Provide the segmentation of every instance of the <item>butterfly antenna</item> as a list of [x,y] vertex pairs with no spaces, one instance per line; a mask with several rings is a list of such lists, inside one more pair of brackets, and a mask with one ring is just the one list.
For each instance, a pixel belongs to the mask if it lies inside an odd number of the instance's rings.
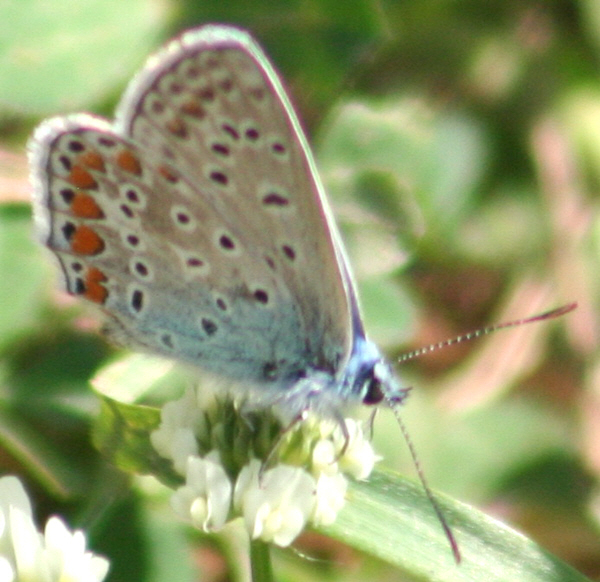
[[400,427],[404,439],[406,443],[419,479],[429,501],[439,521],[448,540],[455,560],[457,565],[461,563],[461,555],[456,538],[445,517],[443,512],[427,482],[413,442],[410,437],[407,428],[400,415],[397,407],[392,401],[388,403]]
[[573,302],[555,309],[536,315],[489,326],[448,339],[407,353],[399,357],[398,362],[402,363],[443,348],[484,336],[500,330],[515,327],[522,325],[556,318],[572,311],[577,308],[577,302]]
[[[523,318],[489,326],[415,350],[401,356],[398,361],[402,363],[443,348],[486,335],[502,329],[515,327],[525,324],[556,318],[576,309],[577,303],[573,302],[560,307],[531,317]],[[434,495],[427,482],[413,443],[398,410],[397,403],[389,400],[388,404],[395,416],[411,456],[416,472],[428,499],[439,521],[450,544],[453,555],[457,564],[461,563],[461,556],[457,541]]]

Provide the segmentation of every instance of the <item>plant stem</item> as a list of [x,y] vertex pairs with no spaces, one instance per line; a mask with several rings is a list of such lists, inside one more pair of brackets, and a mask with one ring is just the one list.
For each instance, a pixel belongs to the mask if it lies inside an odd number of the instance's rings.
[[259,540],[255,540],[250,542],[250,556],[252,576],[252,582],[274,582],[270,551],[269,545]]

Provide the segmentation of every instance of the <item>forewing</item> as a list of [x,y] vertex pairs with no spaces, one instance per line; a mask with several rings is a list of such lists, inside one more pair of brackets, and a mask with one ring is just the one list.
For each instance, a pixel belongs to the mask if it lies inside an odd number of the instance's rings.
[[121,341],[192,362],[233,377],[258,382],[288,380],[312,365],[334,372],[348,356],[352,339],[349,308],[354,296],[343,255],[306,140],[279,80],[265,56],[248,35],[232,28],[216,26],[188,32],[154,56],[130,86],[122,102],[114,127],[87,115],[47,122],[35,134],[32,159],[37,178],[37,218],[46,243],[60,259],[68,290],[102,306],[112,317]]

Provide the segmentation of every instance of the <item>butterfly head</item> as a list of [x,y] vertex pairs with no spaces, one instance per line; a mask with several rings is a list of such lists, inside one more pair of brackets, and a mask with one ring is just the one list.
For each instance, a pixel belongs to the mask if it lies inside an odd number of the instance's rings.
[[345,377],[341,385],[349,388],[354,398],[365,405],[372,406],[384,403],[391,407],[401,404],[407,396],[410,388],[401,387],[391,367],[374,344],[363,336],[357,336],[352,354],[345,368]]
[[406,387],[400,387],[398,382],[390,366],[384,359],[380,359],[370,368],[369,373],[363,380],[361,392],[362,400],[362,404],[372,406],[384,402],[392,407],[401,404],[408,394],[410,388]]

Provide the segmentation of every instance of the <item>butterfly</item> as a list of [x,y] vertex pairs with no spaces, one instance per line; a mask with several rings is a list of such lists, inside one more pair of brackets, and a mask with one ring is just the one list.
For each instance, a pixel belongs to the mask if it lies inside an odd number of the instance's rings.
[[181,34],[153,56],[129,85],[112,123],[98,117],[82,114],[53,118],[41,124],[33,135],[29,154],[34,184],[34,216],[39,237],[57,258],[67,291],[100,307],[108,316],[108,334],[119,343],[192,364],[255,389],[263,406],[276,404],[294,419],[308,409],[341,421],[340,410],[347,403],[377,404],[384,402],[394,407],[405,399],[408,389],[400,387],[388,363],[366,335],[351,269],[305,135],[278,73],[249,33],[227,25],[208,25]]
[[[410,391],[398,383],[388,362],[366,334],[352,272],[305,135],[278,73],[248,32],[227,25],[208,25],[182,33],[153,56],[129,85],[112,122],[85,113],[45,120],[36,130],[29,147],[34,190],[34,215],[38,236],[56,257],[67,291],[101,308],[108,317],[108,333],[118,343],[194,365],[251,389],[258,408],[275,405],[294,423],[309,411],[337,420],[348,442],[349,435],[341,411],[347,404],[388,405],[396,414],[424,488],[450,542],[456,561],[461,561],[457,543],[424,478],[397,409]],[[543,314],[489,327],[411,352],[400,361],[504,328],[557,317],[577,307],[573,303]]]

